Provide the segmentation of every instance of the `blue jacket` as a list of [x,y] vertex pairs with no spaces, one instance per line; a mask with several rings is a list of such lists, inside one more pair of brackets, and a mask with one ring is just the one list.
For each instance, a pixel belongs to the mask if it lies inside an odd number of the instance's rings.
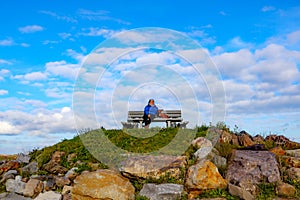
[[144,112],[144,114],[147,115],[149,114],[149,109],[150,111],[151,105],[149,103],[146,107],[145,105]]
[[153,105],[152,107],[149,103],[146,107],[145,105],[144,112],[145,115],[151,114],[149,115],[156,115],[158,113],[158,109],[157,106]]

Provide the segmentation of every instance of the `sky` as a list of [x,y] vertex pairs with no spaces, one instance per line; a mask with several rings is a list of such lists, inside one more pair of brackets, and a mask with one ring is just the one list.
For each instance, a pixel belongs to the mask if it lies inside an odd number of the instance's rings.
[[181,109],[190,128],[223,120],[231,129],[244,130],[253,135],[281,134],[300,142],[300,4],[293,0],[257,0],[245,2],[235,0],[223,1],[219,0],[205,1],[102,1],[90,0],[84,1],[30,0],[26,1],[2,0],[0,11],[0,154],[9,154],[29,151],[36,148],[41,148],[75,136],[83,128],[93,128],[102,126],[106,128],[122,128],[121,121],[126,121],[127,110],[142,110],[149,98],[154,98],[159,108],[166,109]]

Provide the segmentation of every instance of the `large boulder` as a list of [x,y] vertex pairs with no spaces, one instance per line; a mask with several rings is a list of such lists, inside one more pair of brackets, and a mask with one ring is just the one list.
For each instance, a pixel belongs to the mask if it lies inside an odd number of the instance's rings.
[[158,179],[163,176],[168,175],[175,178],[179,178],[181,176],[182,172],[182,168],[186,166],[186,157],[182,156],[179,157],[175,156],[171,156],[161,155],[159,156],[145,156],[131,157],[126,160],[122,163],[122,165],[119,170],[125,177],[138,179],[139,178],[143,178]]
[[202,160],[204,161],[199,162],[194,165],[190,166],[187,172],[186,180],[185,184],[186,188],[190,191],[197,190],[214,189],[221,188],[225,188],[227,187],[227,183],[220,174],[217,167],[211,162],[207,160],[206,161]]
[[183,185],[173,184],[169,184],[171,183],[157,185],[155,184],[147,183],[149,184],[145,184],[140,192],[140,195],[148,198],[151,200],[159,200],[163,199],[174,200],[180,199],[181,196],[183,191]]
[[256,185],[263,182],[270,183],[275,183],[281,180],[280,178],[280,174],[277,161],[274,154],[270,152],[266,151],[237,150],[235,150],[229,163],[226,178],[229,183],[236,185],[249,192],[255,196],[257,189]]
[[72,200],[82,200],[103,199],[108,199],[129,200],[134,199],[135,195],[135,190],[130,181],[122,176],[117,172],[109,170],[105,170],[101,169],[93,172],[85,172],[75,178],[74,182],[74,186],[72,190]]

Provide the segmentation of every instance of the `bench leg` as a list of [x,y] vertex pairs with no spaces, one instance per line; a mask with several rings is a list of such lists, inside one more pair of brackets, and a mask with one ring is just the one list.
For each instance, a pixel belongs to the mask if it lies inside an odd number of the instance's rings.
[[142,127],[143,122],[141,120],[139,123],[139,128],[143,128]]
[[167,128],[170,127],[171,127],[171,121],[167,121]]

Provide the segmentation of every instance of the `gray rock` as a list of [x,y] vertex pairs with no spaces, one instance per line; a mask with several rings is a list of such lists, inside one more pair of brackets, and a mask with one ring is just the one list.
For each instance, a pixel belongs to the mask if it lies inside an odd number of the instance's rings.
[[48,191],[44,193],[40,193],[34,200],[60,200],[62,199],[62,195],[56,192],[52,191]]
[[17,159],[16,160],[21,163],[29,163],[30,159],[30,155],[22,153],[21,153],[17,155]]
[[182,156],[176,157],[178,156],[173,156],[162,155],[158,156],[144,156],[130,157],[121,164],[120,171],[124,176],[131,178],[152,178],[157,179],[162,176],[169,174],[171,177],[178,178],[182,175],[182,171],[181,169],[186,166],[186,157]]
[[212,159],[211,161],[219,168],[221,167],[225,167],[227,166],[227,162],[226,158],[222,157],[218,155],[215,155]]
[[241,199],[248,200],[255,200],[255,198],[251,193],[244,189],[240,187],[230,184],[228,185],[229,193],[232,195],[240,197]]
[[32,198],[22,196],[15,193],[2,193],[4,194],[2,197],[0,193],[0,200],[32,200]]
[[8,179],[6,182],[6,191],[15,193],[19,194],[23,194],[24,189],[25,187],[25,183],[21,181],[22,177],[17,175],[15,179]]
[[259,183],[265,182],[270,183],[275,183],[281,180],[277,161],[274,154],[270,152],[266,151],[261,151],[239,150],[235,150],[232,157],[231,161],[229,162],[227,174],[226,178],[228,182],[233,184],[239,186],[255,195],[256,191],[255,185]]
[[38,164],[35,160],[34,162],[32,162],[22,168],[21,169],[22,172],[26,172],[32,174],[36,173],[38,170]]
[[1,183],[2,183],[9,179],[14,179],[15,178],[15,174],[16,175],[19,173],[15,170],[10,170],[6,172],[2,175],[2,178],[0,182]]
[[180,199],[181,196],[183,191],[183,185],[175,184],[162,184],[158,185],[149,183],[150,184],[145,184],[140,192],[140,195],[148,198],[151,200],[173,200]]

